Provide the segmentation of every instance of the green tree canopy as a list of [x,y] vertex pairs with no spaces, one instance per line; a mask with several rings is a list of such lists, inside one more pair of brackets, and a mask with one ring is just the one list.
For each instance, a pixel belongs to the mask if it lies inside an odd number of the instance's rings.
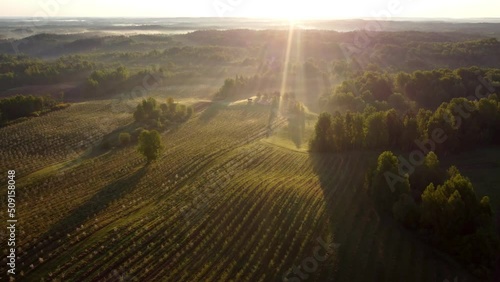
[[161,143],[161,138],[159,132],[155,130],[150,131],[144,130],[139,137],[139,142],[138,151],[145,156],[148,160],[150,162],[157,159],[159,156],[163,147]]
[[330,150],[332,139],[332,133],[331,129],[332,125],[332,116],[328,113],[321,113],[315,127],[315,135],[311,141],[310,145],[311,151],[322,152],[326,152]]

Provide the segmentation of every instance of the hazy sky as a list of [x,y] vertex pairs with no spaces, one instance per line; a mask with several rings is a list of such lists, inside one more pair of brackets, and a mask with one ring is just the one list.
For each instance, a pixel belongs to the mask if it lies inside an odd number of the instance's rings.
[[137,0],[0,0],[0,16],[14,16],[37,17],[43,16],[64,17],[203,17],[216,17],[220,16],[233,17],[300,18],[338,18],[361,17],[376,17],[381,15],[385,18],[390,17],[414,17],[463,18],[500,17],[500,0],[369,0],[304,0],[300,1],[286,0]]

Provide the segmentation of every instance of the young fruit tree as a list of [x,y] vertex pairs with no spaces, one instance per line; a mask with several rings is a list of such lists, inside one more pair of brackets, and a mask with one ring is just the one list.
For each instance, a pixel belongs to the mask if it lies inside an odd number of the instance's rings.
[[163,148],[161,144],[161,138],[159,132],[155,130],[149,131],[145,130],[139,135],[139,140],[138,151],[142,154],[148,159],[148,163],[158,158]]

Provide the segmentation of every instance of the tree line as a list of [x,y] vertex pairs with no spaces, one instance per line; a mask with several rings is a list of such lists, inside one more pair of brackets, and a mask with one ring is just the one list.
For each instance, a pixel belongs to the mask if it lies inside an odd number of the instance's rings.
[[221,87],[214,95],[214,100],[218,100],[233,99],[240,98],[255,92],[263,89],[272,88],[276,83],[276,82],[273,76],[268,76],[256,75],[248,77],[237,75],[236,74],[235,78],[230,78],[226,79]]
[[129,70],[125,67],[121,66],[117,68],[110,70],[105,69],[101,70],[96,70],[92,72],[86,81],[85,87],[85,91],[88,96],[97,96],[106,92],[110,92],[112,88],[121,88],[123,83],[130,77]]
[[187,83],[196,73],[188,71],[173,71],[154,65],[132,73],[127,67],[121,66],[114,68],[104,68],[93,71],[87,78],[84,84],[84,94],[88,97],[108,97],[114,94],[123,93],[127,93],[131,96],[145,96],[146,93],[167,83],[172,84]]
[[373,106],[379,110],[386,110],[393,108],[401,112],[423,108],[434,110],[443,103],[455,98],[474,96],[478,92],[482,94],[495,91],[500,85],[500,69],[483,69],[476,67],[453,69],[443,69],[428,71],[416,71],[412,73],[399,72],[394,74],[372,71],[366,71],[352,78],[345,80],[331,92],[322,97],[323,110],[333,112],[338,110],[344,112],[348,110],[356,112],[363,111],[366,106]]
[[95,64],[86,60],[79,56],[64,56],[52,62],[42,60],[22,55],[13,56],[13,55],[0,54],[0,90],[27,85],[48,84],[56,83],[70,80],[74,75],[92,70],[95,66]]
[[329,114],[331,113],[321,113],[315,126],[315,131],[310,143],[310,150],[316,152],[337,152],[353,150],[374,149],[390,149],[406,151],[417,149],[424,143],[434,140],[436,153],[449,153],[467,150],[477,146],[488,145],[500,145],[500,100],[496,94],[491,94],[488,98],[472,101],[465,98],[454,98],[448,103],[443,103],[435,111],[420,109],[417,113],[409,112],[402,114],[393,109],[385,111],[378,111],[373,107],[367,107],[363,113],[352,112]]
[[[301,32],[303,58],[320,58],[337,61],[345,60],[347,54],[353,53],[353,60],[358,62],[363,67],[370,63],[379,65],[387,69],[418,69],[460,65],[487,65],[499,67],[498,61],[491,60],[491,58],[498,58],[498,49],[500,44],[494,36],[486,38],[481,35],[466,34],[458,32],[421,32],[417,31],[377,32],[369,32],[369,35],[358,27],[352,28],[353,32],[320,31],[314,30]],[[276,30],[229,30],[225,31],[211,30],[193,32],[182,36],[189,40],[201,45],[220,46],[228,46],[244,48],[249,46],[253,46],[260,42],[264,43],[262,49],[277,50],[282,50],[287,47],[288,31]],[[358,38],[363,38],[363,46],[356,45],[355,43]],[[366,26],[366,21],[359,25]],[[361,48],[364,52],[356,52]]]
[[0,99],[0,124],[4,124],[8,122],[19,118],[33,116],[38,116],[47,112],[61,109],[70,105],[60,103],[51,97],[47,96],[42,96],[36,97],[31,95],[27,96],[21,95],[16,95],[16,96]]

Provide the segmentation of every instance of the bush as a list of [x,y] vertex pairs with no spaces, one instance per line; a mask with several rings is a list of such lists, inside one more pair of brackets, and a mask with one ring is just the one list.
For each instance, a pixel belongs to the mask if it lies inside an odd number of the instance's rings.
[[121,132],[119,136],[119,142],[121,146],[127,146],[131,141],[131,136],[130,134],[126,132]]
[[145,129],[141,127],[140,127],[136,129],[132,132],[132,140],[135,142],[137,142],[141,133],[144,131],[145,131]]

